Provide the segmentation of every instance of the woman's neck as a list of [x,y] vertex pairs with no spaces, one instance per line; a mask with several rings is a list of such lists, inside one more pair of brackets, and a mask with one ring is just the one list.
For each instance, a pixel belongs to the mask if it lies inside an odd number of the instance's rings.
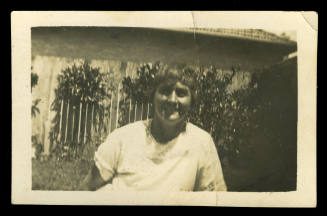
[[178,136],[185,128],[186,122],[184,121],[182,121],[174,125],[171,125],[163,123],[161,120],[156,117],[154,117],[152,121],[150,126],[150,130],[152,135],[158,142],[162,143],[166,143],[171,140]]

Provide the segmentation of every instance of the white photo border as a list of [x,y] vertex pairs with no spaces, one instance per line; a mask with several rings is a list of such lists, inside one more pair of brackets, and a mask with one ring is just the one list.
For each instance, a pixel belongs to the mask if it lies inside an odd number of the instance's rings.
[[[43,204],[66,205],[169,205],[224,206],[271,207],[316,207],[316,106],[317,68],[317,27],[315,23],[319,19],[316,12],[286,12],[276,11],[272,12],[248,11],[206,11],[180,12],[176,11],[136,12],[109,12],[102,11],[94,12],[62,11],[58,12],[14,11],[11,15],[12,49],[12,204]],[[107,27],[111,26],[171,28],[178,27],[243,28],[293,30],[297,32],[298,51],[298,119],[297,190],[292,192],[180,192],[168,193],[146,192],[104,192],[32,191],[31,158],[32,153],[31,142],[31,117],[30,112],[31,102],[30,79],[31,57],[31,27],[40,27],[42,26],[100,26]]]

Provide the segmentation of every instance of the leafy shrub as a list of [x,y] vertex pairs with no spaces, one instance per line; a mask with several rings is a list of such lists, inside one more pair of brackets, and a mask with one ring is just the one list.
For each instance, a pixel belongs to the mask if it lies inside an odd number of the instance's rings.
[[41,144],[37,138],[37,135],[33,135],[32,138],[32,147],[33,147],[35,151],[34,154],[37,159],[39,159],[43,151],[43,147],[42,142]]
[[[31,114],[32,112],[32,117],[33,117],[37,116],[35,115],[40,112],[37,106],[38,104],[41,100],[42,99],[35,99],[32,103]],[[31,91],[32,91],[34,87],[38,84],[38,78],[39,78],[37,74],[32,72],[31,75]]]
[[[108,74],[101,73],[99,68],[93,68],[87,60],[85,60],[79,65],[74,64],[70,67],[65,68],[58,76],[58,85],[55,91],[55,98],[52,104],[51,109],[57,113],[52,121],[53,125],[49,136],[53,152],[60,158],[67,158],[69,159],[81,155],[85,148],[89,148],[89,146],[83,146],[90,144],[92,136],[99,136],[104,137],[108,133],[107,126],[104,121],[109,115],[108,110],[104,103],[107,100],[111,97],[110,92],[114,90],[112,83],[110,80],[112,74],[108,73]],[[73,111],[72,115],[76,115],[80,108],[80,104],[90,107],[95,107],[97,111],[96,114],[97,118],[94,118],[92,124],[93,131],[83,130],[83,134],[79,135],[83,138],[85,133],[86,140],[82,139],[78,139],[75,125],[73,125],[73,136],[64,140],[63,137],[59,137],[60,118],[62,101],[69,101],[70,103],[70,107]],[[87,123],[88,119],[83,120],[79,119],[82,122]]]
[[[34,154],[38,159],[43,151],[43,145],[38,139],[38,135],[34,134],[33,136],[32,134],[32,146],[35,151]],[[39,111],[38,105],[41,100],[39,98],[32,101],[31,113],[32,117],[36,117],[36,114],[41,112]],[[31,75],[31,93],[33,89],[38,83],[38,76],[36,73],[32,72]]]
[[32,72],[31,75],[31,92],[34,86],[35,87],[37,85],[38,81],[38,75],[37,74]]

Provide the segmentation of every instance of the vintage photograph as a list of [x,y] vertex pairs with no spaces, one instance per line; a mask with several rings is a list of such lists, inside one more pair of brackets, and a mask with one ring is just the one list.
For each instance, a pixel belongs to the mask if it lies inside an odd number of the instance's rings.
[[196,191],[207,190],[248,191],[287,191],[296,190],[297,97],[297,53],[296,32],[284,32],[278,34],[260,29],[221,29],[199,28],[171,29],[116,27],[36,27],[31,29],[32,37],[32,65],[31,69],[32,105],[32,147],[34,152],[32,166],[32,190],[175,190]]
[[299,101],[298,86],[298,33],[296,29],[201,27],[96,26],[50,25],[30,27],[30,115],[31,131],[30,138],[31,191],[109,192],[113,191],[122,192],[144,191],[151,192],[296,192],[298,188],[298,110]]

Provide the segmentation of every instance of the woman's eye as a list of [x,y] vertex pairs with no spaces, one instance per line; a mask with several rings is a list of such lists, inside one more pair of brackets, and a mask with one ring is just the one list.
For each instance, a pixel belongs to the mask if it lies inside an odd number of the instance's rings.
[[176,94],[180,97],[184,97],[188,95],[188,91],[184,89],[176,89]]

